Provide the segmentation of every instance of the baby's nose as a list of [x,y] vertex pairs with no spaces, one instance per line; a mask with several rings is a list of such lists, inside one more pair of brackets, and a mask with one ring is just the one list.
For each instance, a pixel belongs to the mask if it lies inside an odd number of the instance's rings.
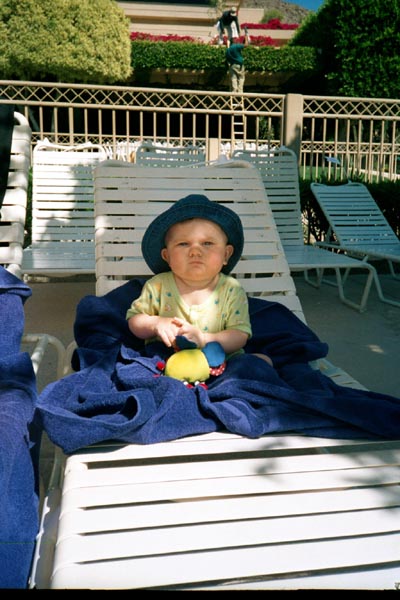
[[201,245],[196,243],[193,243],[190,247],[190,253],[193,254],[200,254],[202,249],[201,250]]

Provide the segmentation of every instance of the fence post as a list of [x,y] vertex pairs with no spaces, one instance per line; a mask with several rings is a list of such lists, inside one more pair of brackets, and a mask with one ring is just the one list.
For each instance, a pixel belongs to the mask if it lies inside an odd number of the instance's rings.
[[209,137],[207,141],[206,156],[206,160],[209,161],[213,161],[217,160],[220,154],[220,142],[219,138]]
[[284,105],[283,128],[283,145],[293,150],[300,160],[301,143],[302,141],[303,119],[303,95],[290,93],[286,95]]

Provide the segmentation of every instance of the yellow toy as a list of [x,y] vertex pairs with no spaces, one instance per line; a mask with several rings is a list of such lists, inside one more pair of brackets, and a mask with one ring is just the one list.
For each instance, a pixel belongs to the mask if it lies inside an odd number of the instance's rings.
[[198,385],[206,386],[205,382],[212,376],[217,376],[223,373],[226,366],[225,353],[221,345],[217,342],[209,342],[204,348],[200,349],[187,340],[183,336],[179,336],[176,341],[177,352],[166,360],[164,368],[164,375],[177,379],[189,386]]

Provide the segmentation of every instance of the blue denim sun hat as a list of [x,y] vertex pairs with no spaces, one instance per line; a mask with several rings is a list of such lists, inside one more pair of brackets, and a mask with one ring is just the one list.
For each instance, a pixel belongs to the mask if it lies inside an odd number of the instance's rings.
[[150,224],[144,234],[141,247],[143,256],[151,271],[156,274],[170,270],[169,265],[161,258],[161,251],[165,246],[165,235],[169,228],[174,224],[195,218],[205,219],[213,222],[220,226],[228,238],[228,243],[233,245],[234,251],[228,262],[221,270],[226,274],[231,272],[239,260],[243,251],[244,240],[242,223],[238,215],[232,210],[216,202],[209,200],[205,195],[197,194],[191,194],[176,202],[167,210],[154,219]]

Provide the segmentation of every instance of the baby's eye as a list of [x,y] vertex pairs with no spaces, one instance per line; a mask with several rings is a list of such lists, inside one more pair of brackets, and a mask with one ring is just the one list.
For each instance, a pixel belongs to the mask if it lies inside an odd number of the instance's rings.
[[211,241],[207,241],[202,244],[205,246],[213,246],[213,242]]
[[186,242],[179,242],[177,245],[181,247],[185,247],[188,246],[188,243]]

